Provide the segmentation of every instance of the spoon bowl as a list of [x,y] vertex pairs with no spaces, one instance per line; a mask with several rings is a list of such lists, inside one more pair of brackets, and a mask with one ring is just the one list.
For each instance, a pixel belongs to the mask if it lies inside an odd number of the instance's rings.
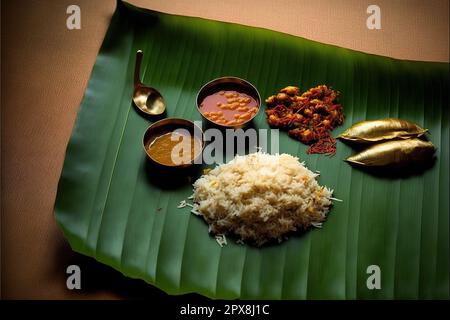
[[134,82],[133,101],[137,108],[142,112],[149,115],[158,115],[162,114],[165,110],[166,106],[164,99],[160,93],[155,89],[151,87],[145,85],[141,83],[140,76],[140,70],[143,54],[142,50],[138,50],[136,54],[136,60],[134,76]]

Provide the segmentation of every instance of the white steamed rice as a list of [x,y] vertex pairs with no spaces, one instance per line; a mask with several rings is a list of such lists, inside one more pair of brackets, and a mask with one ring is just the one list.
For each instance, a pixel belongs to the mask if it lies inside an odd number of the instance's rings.
[[320,227],[326,216],[332,203],[332,191],[318,184],[316,180],[317,174],[310,171],[295,157],[288,154],[274,155],[259,152],[244,156],[237,156],[228,163],[220,165],[198,179],[194,184],[194,211],[202,216],[210,226],[210,232],[215,235],[236,235],[240,241],[246,241],[261,245],[272,240],[282,241],[288,233],[298,230],[303,230],[312,226]]

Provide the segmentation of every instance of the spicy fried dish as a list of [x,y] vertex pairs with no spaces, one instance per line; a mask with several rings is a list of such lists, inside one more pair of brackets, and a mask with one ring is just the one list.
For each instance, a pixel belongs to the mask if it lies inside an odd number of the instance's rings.
[[291,86],[285,87],[276,94],[269,97],[265,100],[268,109],[266,110],[267,122],[271,127],[283,129],[288,131],[289,136],[300,141],[305,144],[309,145],[308,154],[318,153],[334,155],[336,151],[336,140],[331,136],[330,131],[344,122],[344,116],[341,104],[338,102],[340,93],[332,88],[325,85],[320,85],[301,93],[299,87]]

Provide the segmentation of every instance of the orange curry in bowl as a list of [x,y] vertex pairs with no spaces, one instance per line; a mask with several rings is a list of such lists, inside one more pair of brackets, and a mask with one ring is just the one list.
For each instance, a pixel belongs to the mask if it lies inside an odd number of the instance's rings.
[[199,106],[200,112],[209,120],[219,125],[234,126],[243,124],[248,121],[258,112],[259,106],[257,101],[252,97],[250,95],[233,90],[222,90],[220,91],[206,96]]

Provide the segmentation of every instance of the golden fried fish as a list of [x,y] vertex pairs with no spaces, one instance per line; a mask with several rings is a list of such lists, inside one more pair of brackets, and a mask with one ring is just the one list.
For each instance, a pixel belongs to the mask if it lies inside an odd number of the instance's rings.
[[367,167],[399,167],[414,164],[426,163],[426,162],[431,160],[435,151],[434,145],[430,142],[415,138],[411,139],[403,140],[396,140],[380,143],[372,146],[365,150],[346,159],[349,163]]
[[416,138],[421,136],[427,132],[427,129],[422,128],[416,124],[406,120],[391,118],[383,119],[359,122],[353,125],[338,137],[340,139],[360,143],[371,143],[389,140]]

